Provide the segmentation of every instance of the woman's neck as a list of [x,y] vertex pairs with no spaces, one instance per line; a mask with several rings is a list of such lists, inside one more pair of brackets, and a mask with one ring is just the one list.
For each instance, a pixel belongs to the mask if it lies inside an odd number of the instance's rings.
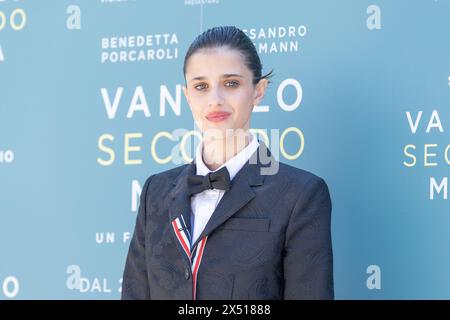
[[213,138],[209,138],[203,139],[203,146],[202,155],[204,164],[211,170],[215,170],[232,158],[242,150],[249,144],[251,139],[251,133],[247,130],[239,130],[232,135],[226,136],[222,139]]

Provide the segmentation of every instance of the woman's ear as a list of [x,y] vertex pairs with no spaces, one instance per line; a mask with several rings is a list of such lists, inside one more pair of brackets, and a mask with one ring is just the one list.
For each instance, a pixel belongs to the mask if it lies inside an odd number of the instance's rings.
[[255,91],[254,99],[253,104],[254,106],[258,105],[263,98],[268,84],[268,80],[264,78],[265,79],[260,79],[256,86]]

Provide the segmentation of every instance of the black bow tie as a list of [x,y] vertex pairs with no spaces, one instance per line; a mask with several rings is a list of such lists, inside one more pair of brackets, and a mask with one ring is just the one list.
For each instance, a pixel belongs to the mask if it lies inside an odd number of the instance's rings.
[[231,185],[229,172],[225,166],[217,171],[211,172],[204,176],[200,175],[192,175],[188,176],[187,180],[188,184],[188,193],[190,196],[201,192],[205,190],[212,189],[229,190]]

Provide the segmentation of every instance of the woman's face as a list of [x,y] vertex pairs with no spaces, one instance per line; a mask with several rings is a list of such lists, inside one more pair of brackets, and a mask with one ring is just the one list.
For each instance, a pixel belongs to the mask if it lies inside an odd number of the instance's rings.
[[238,129],[248,130],[250,126],[250,118],[253,107],[259,103],[263,97],[267,84],[267,79],[261,79],[256,86],[252,84],[253,76],[249,68],[244,64],[244,60],[239,51],[223,47],[202,49],[192,55],[189,59],[186,66],[186,87],[183,86],[183,90],[194,117],[195,122],[204,135],[220,138],[231,135]]

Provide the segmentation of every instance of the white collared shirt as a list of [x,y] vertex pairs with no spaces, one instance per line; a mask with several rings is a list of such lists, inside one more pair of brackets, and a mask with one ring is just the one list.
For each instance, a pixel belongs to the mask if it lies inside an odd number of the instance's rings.
[[[191,208],[192,212],[191,217],[192,234],[191,241],[191,245],[197,240],[213,213],[226,190],[210,189],[194,195],[191,198]],[[225,165],[230,175],[230,179],[231,181],[259,147],[259,143],[255,134],[251,132],[251,140],[248,145],[233,157],[214,171],[220,170]],[[202,143],[200,143],[196,151],[196,175],[205,175],[212,171],[204,164],[202,156]]]

